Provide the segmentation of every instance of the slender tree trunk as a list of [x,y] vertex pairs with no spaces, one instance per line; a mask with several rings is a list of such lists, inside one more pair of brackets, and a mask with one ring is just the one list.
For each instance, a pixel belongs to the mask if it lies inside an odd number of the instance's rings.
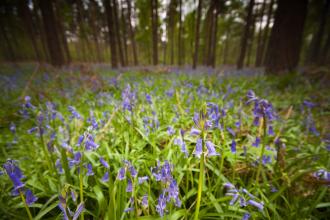
[[243,35],[242,36],[241,43],[241,47],[239,57],[237,63],[237,69],[242,69],[243,66],[246,53],[247,45],[249,39],[248,39],[250,34],[250,30],[253,18],[252,17],[253,10],[254,4],[254,0],[250,0],[247,10],[247,15],[246,22]]
[[247,46],[247,59],[246,66],[248,66],[249,67],[251,62],[252,56],[253,47],[254,39],[255,26],[255,22],[256,18],[254,14],[253,17],[251,27],[251,31],[250,29],[249,34]]
[[96,54],[96,58],[97,62],[101,62],[102,60],[101,52],[100,48],[99,31],[97,17],[99,10],[97,3],[95,0],[90,0],[91,13],[90,25],[92,29],[92,35],[95,46]]
[[126,20],[127,20],[125,17],[125,13],[123,8],[121,8],[121,23],[122,27],[123,43],[124,50],[123,51],[124,57],[124,61],[127,66],[129,62],[128,57],[127,39],[127,24]]
[[210,56],[211,37],[212,33],[213,25],[214,13],[213,15],[214,6],[213,1],[212,1],[207,11],[206,16],[204,23],[204,31],[203,29],[204,35],[204,39],[203,56],[203,65],[208,65],[208,63]]
[[265,64],[265,55],[267,48],[268,43],[268,39],[270,28],[270,23],[273,16],[273,11],[274,1],[276,0],[271,0],[269,6],[268,10],[266,26],[265,27],[264,32],[261,43],[260,54],[260,64],[259,62],[257,66],[260,66]]
[[127,5],[128,21],[129,34],[132,45],[133,52],[134,64],[136,66],[138,65],[138,61],[137,52],[136,43],[133,29],[131,19],[132,19],[131,16],[132,11],[131,6],[131,0],[126,0]]
[[26,0],[19,0],[18,7],[19,13],[25,29],[29,37],[33,47],[35,53],[36,59],[39,61],[37,62],[41,62],[41,56],[38,47],[37,42],[37,38],[36,34],[34,30],[32,18],[32,14],[28,6],[28,1]]
[[123,49],[122,45],[121,34],[121,30],[119,21],[118,12],[118,7],[117,0],[112,0],[113,4],[113,6],[114,14],[113,12],[114,18],[114,24],[116,40],[118,48],[120,61],[121,65],[124,66],[126,65],[124,61]]
[[58,33],[53,7],[53,1],[39,1],[43,20],[46,37],[49,54],[50,54],[51,64],[55,66],[60,66],[64,64],[64,58],[63,53],[61,49],[60,40],[58,34]]
[[151,12],[152,17],[151,22],[152,22],[151,27],[152,25],[152,37],[153,59],[153,65],[157,65],[158,63],[158,0],[150,0],[151,4],[151,8],[152,14]]
[[322,45],[327,19],[329,17],[330,1],[330,0],[325,0],[324,6],[322,7],[322,11],[320,15],[320,19],[317,32],[313,38],[311,42],[311,51],[309,61],[311,63],[318,63],[318,62],[320,59],[320,50]]
[[111,63],[113,68],[117,68],[118,66],[117,54],[116,47],[116,40],[114,35],[114,31],[113,12],[113,7],[110,0],[104,0],[104,4],[107,17],[108,32],[110,48],[111,52]]
[[2,20],[0,17],[0,33],[2,33],[4,41],[4,43],[6,51],[5,57],[10,61],[16,62],[14,61],[16,61],[16,57],[14,52],[13,47],[10,40],[9,40],[8,36],[6,32],[6,28],[1,20]]
[[257,45],[256,56],[255,65],[256,67],[260,66],[261,62],[261,58],[262,56],[261,52],[262,42],[262,27],[264,14],[266,6],[266,0],[263,0],[263,1],[259,17],[259,25],[258,30]]
[[230,30],[230,26],[228,26],[226,32],[226,39],[224,44],[223,57],[223,64],[228,64],[228,58],[227,60],[229,48],[229,40]]
[[182,19],[182,0],[179,0],[179,25],[178,42],[178,65],[181,66],[182,64],[182,34],[183,30]]
[[266,71],[270,73],[282,73],[286,71],[293,71],[296,67],[298,65],[302,41],[305,19],[307,11],[308,0],[278,0],[278,7],[275,14],[275,19],[270,38],[266,56]]
[[64,59],[66,64],[71,62],[71,58],[68,45],[66,36],[65,31],[63,25],[63,20],[61,19],[62,17],[59,10],[60,10],[60,4],[58,0],[56,0],[55,5],[55,10],[56,14],[55,18],[57,25],[58,29],[57,29],[59,33],[58,33],[60,38],[62,49],[62,50],[64,53],[66,59]]
[[[329,32],[325,43],[321,51],[320,56],[319,64],[322,65],[326,64],[329,59],[330,43],[330,34]],[[328,64],[329,66],[329,61]]]
[[196,69],[197,64],[198,60],[199,41],[200,33],[200,24],[201,16],[202,4],[202,0],[199,0],[198,4],[197,13],[196,23],[195,34],[195,45],[194,49],[193,64],[193,69]]

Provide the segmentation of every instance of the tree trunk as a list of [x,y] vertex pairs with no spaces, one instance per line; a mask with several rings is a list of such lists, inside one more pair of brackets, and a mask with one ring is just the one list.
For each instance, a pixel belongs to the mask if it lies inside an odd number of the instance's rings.
[[183,30],[182,19],[182,0],[179,0],[179,25],[178,42],[178,65],[181,66],[182,64],[182,34]]
[[29,37],[33,47],[35,53],[36,59],[39,61],[37,62],[41,62],[41,56],[38,47],[37,42],[37,38],[36,34],[34,30],[32,18],[32,14],[28,6],[28,1],[26,0],[19,0],[18,4],[18,8],[19,14],[24,25],[24,27]]
[[265,25],[265,27],[263,36],[261,41],[260,56],[260,64],[259,62],[257,66],[260,66],[265,64],[265,53],[267,48],[268,42],[268,37],[270,29],[270,23],[273,16],[273,11],[274,1],[276,0],[271,0],[269,6],[267,17],[266,27]]
[[124,58],[123,53],[122,43],[121,36],[121,30],[119,21],[118,12],[118,7],[117,0],[112,0],[114,13],[113,12],[114,18],[114,23],[115,33],[117,45],[118,47],[119,55],[121,66],[125,66]]
[[63,25],[63,20],[61,19],[62,17],[59,10],[61,8],[59,4],[60,4],[58,0],[56,0],[55,4],[55,8],[56,14],[55,19],[57,24],[59,36],[60,38],[62,48],[63,46],[62,50],[64,53],[66,57],[65,58],[67,59],[64,59],[65,63],[69,63],[71,62],[71,58],[68,45],[67,40],[65,33],[65,31]]
[[251,63],[253,47],[254,40],[255,24],[256,16],[254,15],[252,15],[253,18],[252,19],[251,28],[249,32],[249,35],[247,45],[247,57],[246,66],[248,66],[249,67]]
[[263,43],[262,42],[262,28],[263,18],[266,6],[266,0],[263,0],[263,1],[260,13],[259,20],[259,26],[258,30],[257,45],[256,56],[255,65],[256,67],[260,66],[261,62],[262,55],[261,52],[261,48]]
[[247,15],[245,27],[244,32],[242,36],[241,43],[241,47],[239,57],[237,63],[237,69],[242,69],[244,62],[247,46],[248,40],[250,34],[250,30],[252,22],[252,16],[254,4],[254,0],[250,0],[247,10]]
[[58,34],[58,33],[53,7],[53,1],[39,1],[41,11],[42,15],[43,21],[46,37],[47,45],[50,57],[51,64],[55,66],[60,66],[64,64],[64,58],[63,53],[61,49],[60,40]]
[[278,7],[275,14],[275,19],[270,38],[266,56],[266,71],[272,73],[280,73],[286,71],[293,71],[296,67],[298,65],[302,41],[305,19],[307,11],[308,0],[278,0]]
[[[329,61],[329,57],[330,45],[330,34],[329,32],[325,43],[321,51],[320,56],[319,64],[323,65],[326,64],[327,61]],[[328,64],[329,66],[329,63]]]
[[102,57],[100,48],[99,33],[100,32],[99,25],[97,20],[97,16],[99,12],[99,9],[96,1],[94,0],[90,0],[91,10],[91,14],[90,25],[92,29],[92,35],[95,46],[96,54],[96,58],[97,62],[101,62],[103,60]]
[[152,25],[151,23],[152,29],[152,42],[153,54],[152,52],[153,58],[153,65],[157,65],[158,63],[158,0],[150,0],[151,4],[151,10],[152,20],[151,18]]
[[104,0],[104,4],[107,17],[108,32],[110,48],[111,52],[111,63],[113,68],[117,68],[118,66],[117,54],[116,47],[116,40],[114,35],[114,31],[113,14],[113,8],[111,3],[110,0]]
[[131,3],[130,1],[132,0],[126,0],[127,6],[128,20],[129,34],[132,45],[133,52],[134,64],[136,67],[138,64],[138,59],[137,54],[136,43],[133,29],[131,19]]
[[320,56],[320,50],[322,45],[324,34],[325,29],[329,11],[330,5],[330,0],[326,0],[322,9],[322,11],[320,15],[320,19],[317,32],[315,36],[313,36],[313,38],[311,42],[311,51],[309,61],[311,63],[318,63],[321,57]]
[[123,43],[123,44],[124,49],[123,47],[124,60],[125,64],[128,65],[129,62],[128,57],[127,39],[127,24],[126,19],[127,21],[125,14],[124,8],[123,7],[120,9],[121,13],[121,22],[120,22],[122,26]]
[[198,60],[199,41],[200,35],[200,26],[201,14],[202,4],[202,0],[199,0],[198,4],[197,13],[196,23],[195,34],[195,45],[194,49],[193,64],[193,69],[196,69],[197,64]]

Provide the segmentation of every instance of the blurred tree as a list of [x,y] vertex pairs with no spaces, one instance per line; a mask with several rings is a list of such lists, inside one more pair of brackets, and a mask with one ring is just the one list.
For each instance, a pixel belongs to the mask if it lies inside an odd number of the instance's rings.
[[195,25],[196,25],[195,30],[195,38],[193,62],[193,69],[196,69],[197,64],[198,60],[199,43],[200,37],[200,24],[201,20],[202,6],[202,0],[198,0],[197,15]]
[[275,13],[275,19],[270,38],[268,45],[266,56],[266,71],[272,73],[280,73],[286,71],[293,71],[298,64],[302,42],[305,18],[307,13],[308,0],[278,0],[278,7]]
[[114,27],[113,10],[113,6],[111,0],[103,0],[103,2],[105,9],[107,17],[108,33],[110,47],[111,53],[111,63],[113,68],[117,68],[118,67],[117,52],[116,47],[116,43]]
[[152,55],[153,59],[153,65],[157,65],[158,63],[158,0],[150,0],[151,6],[151,18],[152,36],[152,45],[153,51]]

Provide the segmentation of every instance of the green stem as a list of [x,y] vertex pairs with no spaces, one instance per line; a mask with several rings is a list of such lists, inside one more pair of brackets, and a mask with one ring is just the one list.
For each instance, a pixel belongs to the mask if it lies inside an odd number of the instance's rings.
[[[202,193],[203,184],[204,180],[204,152],[203,152],[200,159],[200,171],[199,176],[198,189],[197,200],[195,213],[194,220],[198,220],[199,218],[199,212],[201,199]],[[204,145],[204,140],[203,143]]]
[[26,203],[25,197],[24,196],[21,190],[19,190],[20,195],[25,207],[27,213],[29,218],[29,220],[32,220],[33,218],[28,206]]
[[66,181],[70,184],[72,184],[70,173],[69,167],[68,165],[68,161],[65,149],[61,147],[60,151],[61,155],[61,160],[62,164],[65,174]]
[[42,148],[43,151],[46,158],[48,168],[50,169],[48,170],[52,172],[50,173],[55,173],[54,163],[53,162],[51,158],[44,142],[43,136],[40,132],[40,137]]
[[[80,195],[80,202],[84,203],[82,202],[84,202],[83,187],[83,171],[82,167],[83,168],[82,164],[83,158],[83,153],[82,155],[80,165],[79,175]],[[80,219],[83,220],[84,220],[84,212],[82,212],[80,216]]]
[[258,167],[256,177],[256,183],[259,184],[259,178],[262,166],[262,159],[264,154],[266,143],[266,128],[267,130],[266,123],[266,118],[264,115],[263,120],[263,138],[262,147],[260,155]]

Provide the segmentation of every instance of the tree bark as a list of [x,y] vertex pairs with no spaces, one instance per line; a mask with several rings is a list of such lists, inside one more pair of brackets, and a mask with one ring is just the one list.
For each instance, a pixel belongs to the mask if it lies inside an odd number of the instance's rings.
[[262,42],[260,50],[260,64],[259,62],[257,66],[260,66],[265,64],[265,55],[267,48],[268,43],[268,39],[270,28],[270,23],[273,16],[273,11],[274,1],[276,0],[271,0],[269,5],[267,17],[267,20],[263,36],[261,42]]
[[315,36],[313,36],[313,38],[311,42],[311,51],[309,61],[309,63],[319,63],[320,58],[320,50],[322,45],[325,29],[328,16],[329,17],[328,12],[329,14],[330,4],[330,0],[325,0],[324,6],[322,7],[322,11],[320,17],[320,19],[317,32]]
[[57,26],[56,24],[53,6],[53,2],[52,0],[50,1],[39,1],[41,11],[43,20],[44,28],[46,36],[47,45],[50,57],[51,64],[55,66],[62,66],[64,63],[64,58],[63,53],[61,49],[60,40],[58,34]]
[[151,18],[152,25],[151,23],[152,29],[152,44],[153,54],[152,52],[153,60],[153,65],[157,65],[158,63],[158,0],[150,0],[151,4],[151,10],[152,20]]
[[37,42],[37,38],[36,34],[34,30],[32,18],[32,14],[28,6],[28,1],[26,0],[19,0],[18,5],[18,10],[25,29],[28,35],[33,47],[35,53],[36,59],[39,61],[37,62],[41,62],[41,56],[38,47]]
[[114,13],[113,12],[114,20],[114,24],[116,40],[118,48],[120,61],[122,67],[126,65],[124,59],[122,43],[121,36],[121,31],[118,14],[118,7],[117,0],[112,0]]
[[111,0],[104,0],[104,4],[107,17],[108,32],[109,40],[111,55],[111,63],[113,68],[117,68],[118,67],[118,63],[116,47],[116,40],[114,35],[114,31],[113,14],[113,7],[110,1]]
[[302,42],[305,19],[307,11],[308,0],[278,0],[278,7],[275,14],[275,19],[270,38],[266,55],[266,71],[270,73],[282,73],[288,71],[293,71],[298,65]]
[[195,69],[196,69],[197,64],[198,60],[199,41],[200,35],[200,26],[201,14],[202,4],[202,0],[199,0],[197,10],[196,24],[195,33],[195,45],[194,49],[193,64],[192,68]]
[[246,22],[243,35],[242,36],[241,43],[241,47],[239,57],[237,63],[237,69],[242,69],[244,62],[247,46],[248,40],[250,33],[250,29],[252,22],[252,16],[254,4],[254,0],[250,0],[247,10],[247,15]]
[[178,42],[178,65],[181,66],[182,64],[182,35],[183,31],[182,18],[182,0],[179,0],[179,25]]
[[[262,42],[262,26],[264,14],[266,6],[266,0],[263,0],[259,17],[259,26],[258,30],[257,45],[256,56],[255,65],[256,67],[260,66],[262,57],[262,48],[261,48],[263,43]],[[264,30],[265,32],[265,29]]]
[[132,0],[126,0],[127,5],[128,21],[129,34],[132,45],[133,52],[134,64],[136,67],[138,64],[138,59],[137,54],[136,43],[133,29],[131,19],[131,15],[132,11],[131,7],[131,3],[130,1]]

